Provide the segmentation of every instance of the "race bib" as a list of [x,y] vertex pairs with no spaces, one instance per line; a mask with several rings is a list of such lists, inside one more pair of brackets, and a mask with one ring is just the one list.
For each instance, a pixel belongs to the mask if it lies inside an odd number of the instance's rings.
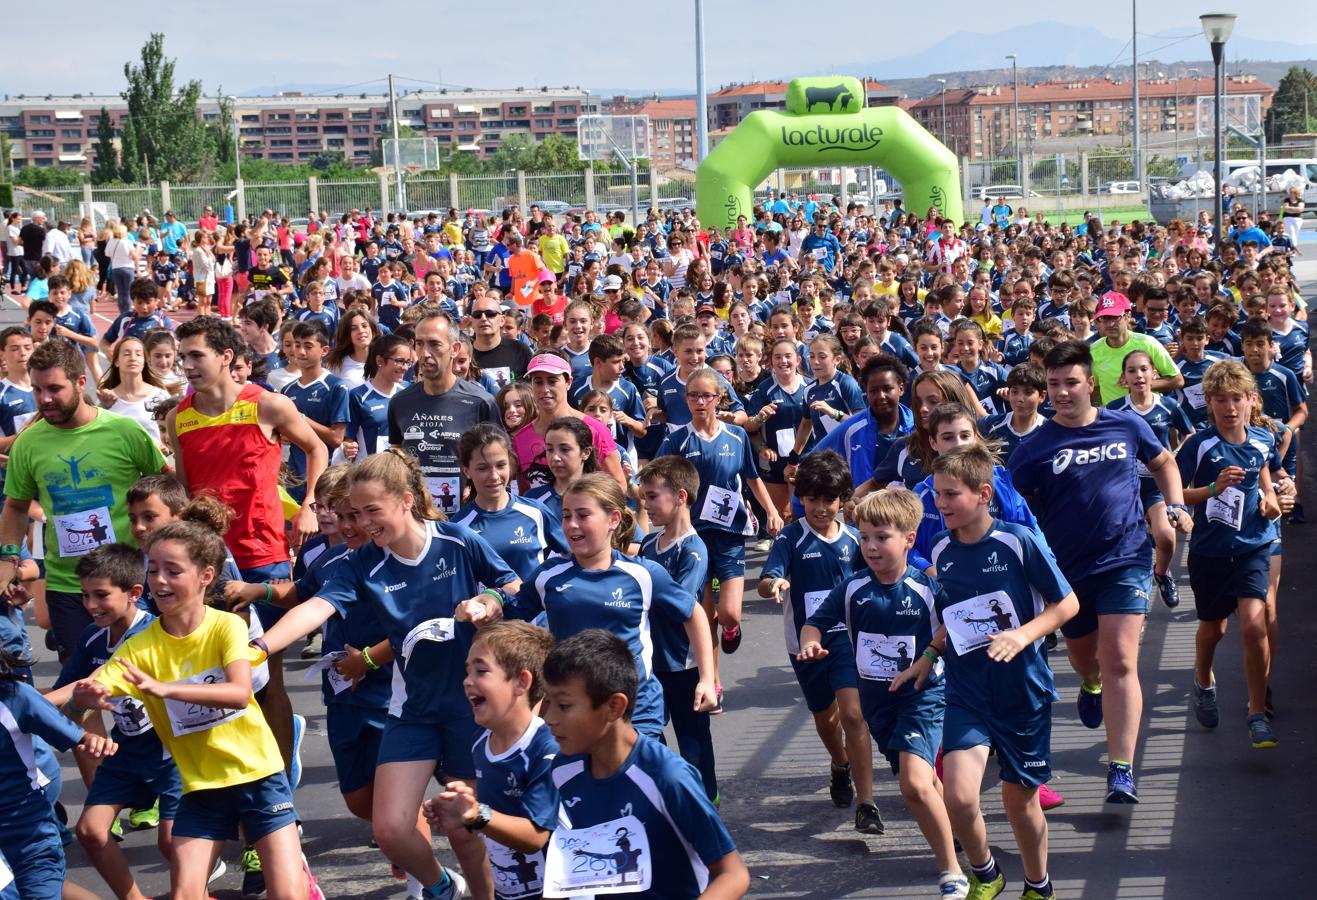
[[826,590],[805,592],[803,597],[806,619],[814,615],[824,601],[829,596],[830,591]]
[[777,452],[780,458],[785,458],[794,450],[796,433],[794,428],[778,429],[774,434]]
[[826,260],[828,256],[828,251],[826,247],[813,248],[812,252],[815,259],[821,261]]
[[700,518],[705,521],[729,528],[739,508],[740,498],[735,492],[711,485],[707,489],[706,499],[701,509]]
[[1184,397],[1191,406],[1196,409],[1202,409],[1206,407],[1206,400],[1202,383],[1192,385],[1188,385],[1183,388]]
[[424,480],[431,494],[435,504],[441,511],[450,516],[456,513],[460,506],[460,478],[456,476],[426,476]]
[[378,454],[383,453],[388,450],[390,443],[387,435],[381,435],[376,437],[375,445],[375,453]]
[[116,539],[109,508],[104,506],[93,509],[72,513],[54,515],[54,519],[60,555],[64,557],[72,557],[85,555],[103,544],[114,543]]
[[115,728],[125,737],[133,737],[143,734],[152,730],[152,725],[145,707],[141,702],[129,697],[117,697],[112,699],[112,713]]
[[311,666],[307,670],[302,679],[304,682],[312,680],[316,676],[323,673],[327,676],[332,692],[336,695],[351,688],[352,684],[351,680],[339,674],[335,667],[337,663],[348,656],[347,651],[336,651],[324,655]]
[[1020,622],[1011,598],[1005,592],[998,591],[976,596],[947,607],[942,618],[957,654],[962,656],[990,644],[990,635],[996,634],[1019,627]]
[[545,858],[543,851],[530,854],[511,849],[489,838],[484,836],[487,851],[492,870],[496,895],[503,900],[515,900],[541,896],[543,891]]
[[[166,698],[164,702],[173,735],[177,737],[196,732],[208,730],[226,722],[245,716],[247,709],[231,709],[211,707],[179,700]],[[173,684],[217,684],[227,682],[223,666],[217,666],[177,681]]]
[[422,622],[411,630],[406,636],[402,646],[401,653],[404,663],[408,660],[416,644],[421,641],[445,642],[453,639],[455,624],[455,620],[451,618],[436,618]]
[[636,816],[629,815],[588,828],[556,830],[551,837],[546,862],[544,896],[551,898],[567,897],[598,892],[606,894],[637,893],[650,890],[653,874],[653,860],[644,826]]
[[535,287],[535,282],[532,280],[527,280],[519,290],[519,292],[523,298],[529,298],[534,293]]
[[1207,521],[1222,524],[1236,531],[1242,527],[1246,494],[1234,485],[1221,490],[1216,497],[1212,497],[1208,499],[1205,510]]
[[502,388],[513,382],[513,376],[511,368],[506,366],[484,368],[483,372],[490,377],[498,388]]
[[916,645],[914,636],[908,635],[887,636],[882,634],[859,631],[855,651],[859,675],[868,680],[891,681],[901,672],[910,667],[917,656],[915,650]]

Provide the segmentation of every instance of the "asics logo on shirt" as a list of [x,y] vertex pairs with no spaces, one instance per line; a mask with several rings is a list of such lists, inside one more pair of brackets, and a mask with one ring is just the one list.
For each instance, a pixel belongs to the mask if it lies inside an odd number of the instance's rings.
[[1053,473],[1058,475],[1064,472],[1072,463],[1077,466],[1092,464],[1104,461],[1125,459],[1129,458],[1128,447],[1124,441],[1120,441],[1092,448],[1072,449],[1068,448],[1058,451],[1052,462]]
[[386,593],[392,592],[404,589],[408,586],[408,582],[404,581],[395,584],[385,585],[382,590]]

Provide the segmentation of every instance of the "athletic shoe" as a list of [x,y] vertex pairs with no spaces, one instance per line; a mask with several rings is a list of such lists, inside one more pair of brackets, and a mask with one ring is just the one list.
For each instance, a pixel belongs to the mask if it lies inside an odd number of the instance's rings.
[[222,858],[218,858],[207,880],[207,884],[212,884],[226,873],[227,869],[227,865]]
[[1058,633],[1055,630],[1044,637],[1044,645],[1047,652],[1055,651],[1058,645]]
[[1139,802],[1132,766],[1122,763],[1109,763],[1106,802],[1114,804],[1135,804]]
[[1055,900],[1056,896],[1055,890],[1050,887],[1048,893],[1044,894],[1033,888],[1027,888],[1021,895],[1021,900]]
[[113,821],[110,830],[110,834],[114,841],[121,842],[124,840],[123,828],[121,820],[117,815]]
[[1064,797],[1050,788],[1047,784],[1039,785],[1038,794],[1040,803],[1042,810],[1046,811],[1064,805],[1065,801]]
[[947,872],[940,876],[938,888],[938,896],[944,900],[965,900],[969,891],[969,881],[962,872],[953,873]]
[[305,660],[317,659],[322,655],[320,633],[315,631],[307,640],[300,654],[301,658]]
[[1173,575],[1169,571],[1161,575],[1154,575],[1160,597],[1163,603],[1170,609],[1175,609],[1180,603],[1177,584]]
[[872,801],[863,801],[858,806],[855,813],[855,830],[862,833],[876,835],[881,835],[885,833],[885,826],[876,804]]
[[848,808],[854,800],[855,793],[849,765],[841,767],[830,765],[829,788],[829,794],[834,805],[839,808]]
[[426,900],[457,900],[467,895],[467,886],[465,880],[455,869],[446,867],[443,870],[448,874],[449,883],[445,889],[436,891],[429,889],[424,890],[422,896]]
[[728,629],[724,627],[720,629],[720,645],[724,654],[733,654],[739,649],[742,639],[742,628],[739,626],[733,629]]
[[158,827],[159,821],[159,802],[158,797],[151,807],[130,810],[128,818],[130,827],[137,829],[146,829]]
[[1277,746],[1277,740],[1273,729],[1264,712],[1249,715],[1248,723],[1251,742],[1254,749],[1270,749]]
[[1081,684],[1077,700],[1077,708],[1079,717],[1083,725],[1090,729],[1095,729],[1101,726],[1103,722],[1101,687],[1099,686],[1095,691],[1090,689],[1087,685]]
[[716,685],[716,702],[714,707],[710,711],[710,715],[720,715],[724,712],[723,699],[723,690],[721,685]]
[[1213,729],[1219,725],[1219,712],[1215,685],[1207,688],[1202,688],[1195,682],[1193,686],[1193,707],[1195,716],[1199,724],[1204,728]]
[[245,847],[242,852],[240,864],[240,870],[243,874],[241,896],[252,898],[264,898],[266,894],[266,888],[260,859],[254,847]]
[[302,859],[303,870],[307,880],[308,886],[308,900],[328,900],[319,887],[317,878],[311,874],[308,864],[304,855]]
[[292,755],[289,773],[290,789],[295,791],[300,784],[302,773],[301,746],[305,735],[306,725],[306,718],[298,714],[293,714],[293,736]]
[[969,889],[966,900],[990,900],[1003,892],[1005,884],[1004,874],[999,871],[997,877],[989,882],[983,882],[971,871],[968,875]]

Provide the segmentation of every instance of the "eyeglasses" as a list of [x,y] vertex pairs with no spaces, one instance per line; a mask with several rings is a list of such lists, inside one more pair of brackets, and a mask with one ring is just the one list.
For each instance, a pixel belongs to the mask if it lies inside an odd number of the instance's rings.
[[494,310],[477,310],[470,313],[471,318],[476,319],[488,318],[492,319],[501,316],[502,312],[496,309]]
[[408,367],[412,366],[412,360],[408,357],[387,357],[388,362],[399,366]]
[[712,393],[687,393],[687,399],[697,402],[711,402],[717,399],[719,395]]

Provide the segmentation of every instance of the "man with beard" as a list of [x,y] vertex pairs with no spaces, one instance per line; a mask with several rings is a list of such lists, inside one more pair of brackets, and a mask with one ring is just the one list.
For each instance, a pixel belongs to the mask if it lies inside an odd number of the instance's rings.
[[133,541],[124,495],[144,475],[159,474],[167,465],[156,442],[136,420],[89,405],[84,399],[87,377],[83,355],[66,341],[48,341],[35,350],[27,363],[39,418],[18,435],[11,447],[5,485],[7,499],[0,521],[0,591],[14,579],[33,499],[39,503],[46,519],[45,546],[47,601],[57,651],[62,661],[91,619],[83,607],[80,581],[74,571],[79,558],[106,543]]

